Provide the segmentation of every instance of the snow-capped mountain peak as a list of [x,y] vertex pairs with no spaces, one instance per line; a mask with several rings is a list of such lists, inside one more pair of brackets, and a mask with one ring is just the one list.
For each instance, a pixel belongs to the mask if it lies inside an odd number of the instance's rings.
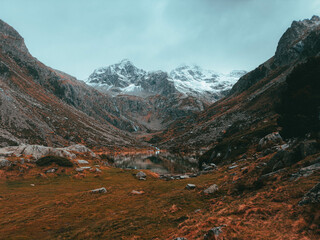
[[136,67],[127,59],[125,59],[120,62],[103,68],[96,69],[88,78],[87,83],[88,84],[112,95],[125,94],[141,96],[146,96],[157,94],[168,94],[179,93],[185,96],[192,96],[208,102],[212,102],[224,96],[225,94],[246,71],[233,71],[229,74],[223,74],[211,70],[203,69],[197,65],[180,65],[169,73],[158,71],[148,72]]
[[200,98],[211,101],[216,100],[220,98],[235,84],[238,79],[246,73],[246,71],[233,71],[228,74],[224,74],[216,72],[211,70],[203,69],[197,65],[183,65],[178,67],[170,72],[170,76],[177,90],[185,95],[192,96]]

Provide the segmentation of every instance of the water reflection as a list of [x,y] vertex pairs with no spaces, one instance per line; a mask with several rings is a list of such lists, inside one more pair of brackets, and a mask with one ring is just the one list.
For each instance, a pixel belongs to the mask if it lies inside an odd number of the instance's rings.
[[153,151],[149,151],[142,153],[121,153],[115,154],[111,157],[116,167],[130,169],[147,169],[160,174],[177,173],[195,172],[197,169],[197,156],[195,155],[182,156],[181,154],[174,154],[157,149]]

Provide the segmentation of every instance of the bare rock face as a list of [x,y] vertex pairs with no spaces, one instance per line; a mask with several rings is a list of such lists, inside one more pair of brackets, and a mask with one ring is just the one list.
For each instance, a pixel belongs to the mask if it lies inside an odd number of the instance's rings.
[[[17,31],[6,23],[1,20],[0,21],[0,36],[1,34],[0,41],[1,45],[6,46],[15,45],[13,46],[23,52],[28,52],[28,50],[26,46],[25,45],[24,40]],[[6,49],[9,50],[9,48]]]
[[[279,42],[274,56],[254,70],[240,78],[238,82],[233,86],[229,94],[240,93],[248,89],[252,86],[266,77],[274,70],[278,68],[283,68],[292,66],[309,57],[315,56],[319,55],[320,49],[320,19],[318,16],[314,16],[310,19],[306,19],[302,21],[294,21],[292,24],[282,36]],[[281,72],[280,69],[278,74]],[[272,76],[276,77],[277,75]]]
[[[320,19],[318,16],[314,16],[310,19],[306,19],[302,21],[294,21],[291,26],[283,35],[280,40],[275,54],[275,63],[278,65],[283,65],[288,64],[299,58],[306,53],[305,49],[309,48],[309,52],[311,48],[317,48],[317,51],[319,51],[319,45],[320,41],[318,37],[320,33]],[[310,41],[312,38],[312,42]]]

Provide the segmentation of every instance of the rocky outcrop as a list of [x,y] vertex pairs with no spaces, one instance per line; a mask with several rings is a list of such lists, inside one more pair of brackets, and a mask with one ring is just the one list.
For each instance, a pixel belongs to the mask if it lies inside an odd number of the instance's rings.
[[262,64],[257,68],[249,73],[240,78],[238,82],[233,87],[230,92],[230,95],[234,94],[238,94],[246,90],[272,73],[278,68],[278,72],[272,77],[277,77],[282,73],[284,69],[291,67],[309,57],[315,56],[319,56],[320,48],[320,19],[318,16],[314,16],[310,19],[306,19],[302,21],[294,21],[280,39],[274,56],[266,62]]
[[277,51],[276,49],[274,64],[277,65],[286,65],[291,63],[302,57],[313,56],[319,53],[320,49],[320,41],[319,37],[320,31],[320,19],[318,16],[314,16],[310,19],[306,19],[302,21],[293,21],[292,25],[287,30],[282,36],[278,44]]
[[303,198],[299,203],[300,206],[308,204],[311,204],[320,203],[320,183],[319,183],[315,185],[310,191],[305,194]]
[[109,97],[88,86],[84,83],[67,74],[50,68],[44,65],[36,59],[32,57],[25,46],[23,39],[12,27],[0,20],[0,127],[0,138],[1,146],[19,145],[23,143],[56,146],[64,146],[84,141],[86,145],[114,145],[115,140],[121,145],[128,145],[130,141],[135,142],[135,140],[120,130],[133,131],[135,127],[132,122],[122,117]]
[[[89,156],[94,157],[95,155],[92,151],[88,149],[87,150],[83,152],[79,151],[75,151],[75,149],[79,149],[81,145],[65,147],[66,148],[60,148],[48,147],[40,145],[21,145],[19,146],[15,146],[0,148],[0,156],[15,156],[19,157],[24,156],[30,156],[34,158],[34,159],[38,159],[44,156],[53,155],[51,156],[65,157],[70,159],[74,159],[76,157],[76,153],[90,153],[94,154]],[[78,160],[78,163],[83,163],[79,161],[85,161],[84,163],[88,163],[87,161],[83,160]],[[82,146],[81,148],[83,150],[85,150]]]

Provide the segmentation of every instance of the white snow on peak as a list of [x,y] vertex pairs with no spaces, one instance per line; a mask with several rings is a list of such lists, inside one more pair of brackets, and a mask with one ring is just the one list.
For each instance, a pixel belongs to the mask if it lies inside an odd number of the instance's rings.
[[169,75],[178,91],[183,93],[187,95],[195,95],[199,96],[199,94],[208,93],[217,94],[230,89],[237,81],[240,77],[246,73],[245,71],[233,71],[229,74],[225,74],[216,72],[211,70],[203,69],[199,66],[195,65],[187,66],[189,65],[182,65],[171,71]]
[[[229,90],[246,71],[236,70],[228,74],[219,73],[211,70],[203,69],[197,65],[187,65],[183,64],[171,71],[164,79],[166,79],[174,84],[176,90],[186,96],[192,96],[204,99],[208,101],[214,101],[224,95],[227,90]],[[152,77],[153,80],[157,74],[163,78],[163,71],[159,71],[147,72],[134,66],[128,59],[125,59],[120,62],[109,66],[96,69],[89,77],[86,81],[86,83],[98,89],[108,92],[112,95],[117,95],[122,93],[127,94],[140,96],[143,94],[148,94],[149,90],[144,89]],[[157,90],[161,93],[161,88]],[[156,93],[156,89],[152,94]]]

